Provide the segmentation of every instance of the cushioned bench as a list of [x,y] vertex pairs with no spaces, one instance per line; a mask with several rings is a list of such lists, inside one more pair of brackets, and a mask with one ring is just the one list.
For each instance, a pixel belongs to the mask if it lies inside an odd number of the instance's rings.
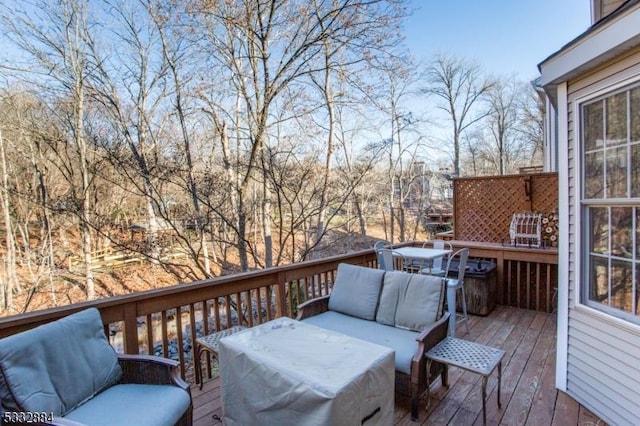
[[446,337],[449,313],[443,314],[444,287],[443,278],[395,271],[386,271],[347,264],[339,264],[335,282],[330,295],[311,300],[299,306],[297,319],[311,324],[394,349],[395,353],[396,390],[411,395],[411,416],[413,420],[418,420],[418,403],[433,378],[441,376],[443,385],[447,386],[447,369],[443,364],[433,363],[427,379],[425,353]]

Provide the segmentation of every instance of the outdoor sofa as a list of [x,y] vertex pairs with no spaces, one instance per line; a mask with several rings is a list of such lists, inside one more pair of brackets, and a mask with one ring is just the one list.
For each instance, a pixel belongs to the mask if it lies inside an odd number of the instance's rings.
[[7,424],[38,423],[68,425],[190,425],[192,421],[192,404],[189,386],[177,374],[177,362],[159,357],[139,355],[118,355],[108,343],[99,311],[93,307],[24,332],[0,339],[0,414]]
[[297,319],[316,326],[331,330],[394,349],[395,353],[396,391],[411,395],[411,420],[418,420],[418,410],[420,398],[434,379],[440,374],[443,386],[448,386],[446,365],[434,362],[427,378],[425,353],[446,337],[449,314],[443,312],[444,278],[396,271],[387,271],[348,264],[339,264],[333,289],[329,295],[307,301],[299,306]]

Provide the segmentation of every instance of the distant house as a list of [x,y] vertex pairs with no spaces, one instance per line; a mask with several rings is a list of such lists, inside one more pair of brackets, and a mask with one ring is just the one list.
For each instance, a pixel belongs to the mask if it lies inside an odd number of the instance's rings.
[[559,197],[561,230],[559,253],[558,332],[556,385],[610,424],[623,425],[640,425],[640,202],[640,0],[592,0],[592,25],[587,31],[544,60],[539,66],[541,77],[537,82],[548,98],[547,135],[550,152],[546,153],[547,169],[559,171]]

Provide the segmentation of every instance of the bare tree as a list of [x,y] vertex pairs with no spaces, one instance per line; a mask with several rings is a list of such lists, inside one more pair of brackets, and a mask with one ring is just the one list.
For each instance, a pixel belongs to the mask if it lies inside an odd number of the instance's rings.
[[[271,0],[267,1],[243,0],[214,4],[206,3],[200,10],[203,21],[202,27],[209,29],[208,41],[213,57],[219,61],[219,68],[227,77],[237,94],[238,105],[242,112],[243,121],[234,123],[237,129],[243,129],[243,137],[246,147],[233,164],[235,201],[237,240],[241,269],[246,270],[248,266],[247,249],[247,222],[250,216],[249,207],[249,192],[251,180],[255,178],[259,158],[268,138],[272,110],[288,87],[303,78],[326,69],[326,49],[347,45],[359,52],[357,58],[362,59],[374,44],[365,42],[370,34],[375,35],[379,34],[378,30],[392,27],[402,13],[403,0],[376,0],[372,1],[344,0],[333,2],[313,2],[294,0]],[[218,108],[217,117],[224,117],[225,113]],[[268,220],[268,215],[264,215],[264,220]],[[264,247],[268,252],[272,247]]]
[[518,110],[517,99],[518,93],[515,78],[511,78],[498,80],[488,91],[488,103],[489,107],[487,119],[492,138],[498,174],[504,176],[506,164],[517,139],[516,128],[518,121]]
[[[159,229],[158,216],[163,207],[162,198],[154,182],[153,169],[158,169],[154,161],[153,146],[157,138],[152,126],[158,115],[157,110],[161,106],[164,94],[160,86],[163,85],[167,67],[165,63],[156,57],[161,54],[158,36],[149,17],[143,13],[144,9],[132,7],[121,6],[111,8],[100,18],[108,22],[113,35],[110,39],[111,50],[98,51],[96,45],[91,45],[93,56],[100,59],[96,61],[95,79],[92,83],[92,100],[101,105],[106,124],[115,136],[102,141],[111,162],[130,183],[131,191],[143,194],[145,198],[147,223],[147,237],[152,251],[144,251],[157,261],[159,255],[156,242]],[[121,145],[126,145],[131,154],[125,155]]]
[[446,113],[451,122],[451,133],[453,148],[453,171],[455,176],[460,176],[460,145],[463,132],[486,116],[486,112],[475,109],[477,102],[481,100],[492,86],[492,83],[483,76],[480,66],[461,58],[451,55],[440,53],[435,56],[425,72],[425,77],[427,84],[425,92],[430,95],[435,95],[438,99],[437,107]]
[[513,77],[496,79],[497,83],[489,90],[487,98],[488,114],[485,120],[487,130],[484,136],[485,142],[478,143],[478,159],[483,159],[492,165],[492,172],[500,174],[517,173],[520,167],[534,165],[539,160],[536,155],[543,134],[536,135],[538,129],[542,130],[542,119],[540,115],[536,121],[536,112],[540,106],[532,102],[531,95],[532,89],[530,85],[521,83]]
[[518,131],[521,135],[529,144],[532,148],[531,160],[533,164],[541,164],[543,160],[542,158],[544,146],[544,129],[545,105],[536,92],[535,88],[530,84],[525,84],[521,90],[525,93],[519,99],[518,107],[520,112],[518,127]]
[[[23,67],[18,66],[13,69],[42,84],[42,88],[46,90],[47,84],[52,83],[56,85],[57,93],[69,108],[60,108],[60,122],[67,126],[69,140],[77,156],[77,170],[69,169],[71,182],[77,180],[79,185],[74,184],[76,207],[79,220],[85,271],[86,292],[88,300],[95,299],[95,288],[92,261],[92,242],[91,229],[92,201],[90,195],[91,177],[89,144],[85,132],[86,104],[86,93],[93,65],[89,47],[93,42],[89,29],[88,15],[89,5],[86,0],[64,0],[54,4],[40,0],[31,2],[24,1],[18,6],[5,5],[2,12],[2,24],[8,32],[8,37],[21,52],[28,57],[30,63]],[[75,173],[80,173],[76,180]]]
[[[7,230],[7,275],[17,277],[12,288],[20,294],[28,293],[27,298],[20,298],[22,305],[13,304],[16,312],[25,311],[28,307],[33,295],[41,290],[41,284],[48,283],[50,291],[50,303],[57,305],[57,297],[54,281],[55,266],[54,255],[52,208],[49,200],[52,183],[49,179],[48,164],[46,157],[45,129],[49,126],[47,117],[49,112],[38,99],[16,90],[4,92],[0,102],[0,106],[5,112],[2,119],[2,132],[0,144],[0,158],[2,158],[3,182],[1,199],[4,207],[10,206],[10,212],[5,215],[5,223],[11,223]],[[21,271],[18,279],[16,265]],[[40,227],[33,227],[34,223],[39,223]]]
[[[185,86],[189,85],[187,80],[185,83],[185,76],[189,76],[189,64],[187,40],[179,25],[180,21],[172,22],[167,18],[181,11],[168,7],[162,8],[154,1],[147,1],[147,10],[152,17],[158,31],[161,42],[163,58],[168,66],[172,84],[173,107],[177,117],[187,170],[187,186],[193,210],[193,219],[200,243],[198,252],[202,250],[202,271],[206,277],[212,277],[209,255],[209,247],[206,240],[205,221],[200,204],[192,150],[192,138],[188,128],[186,91]],[[196,264],[200,265],[199,256],[195,256]]]
[[2,131],[2,126],[0,126],[0,164],[2,180],[2,185],[0,193],[0,201],[2,202],[3,218],[4,223],[6,244],[5,267],[5,273],[2,279],[2,283],[0,296],[2,296],[2,308],[11,311],[13,308],[13,293],[15,290],[18,282],[16,274],[16,249],[11,214],[11,209],[9,193],[9,173],[5,151],[5,144]]
[[417,67],[409,57],[400,55],[389,55],[382,60],[373,62],[374,68],[379,81],[378,86],[371,94],[370,99],[378,108],[382,117],[382,121],[388,124],[382,128],[390,130],[390,136],[382,135],[384,150],[386,155],[387,197],[386,204],[389,208],[388,240],[393,242],[396,238],[395,232],[398,227],[400,241],[405,241],[407,237],[407,211],[411,200],[412,188],[416,177],[416,164],[419,160],[419,153],[423,146],[418,126],[420,121],[406,106],[407,100],[417,93],[418,76]]

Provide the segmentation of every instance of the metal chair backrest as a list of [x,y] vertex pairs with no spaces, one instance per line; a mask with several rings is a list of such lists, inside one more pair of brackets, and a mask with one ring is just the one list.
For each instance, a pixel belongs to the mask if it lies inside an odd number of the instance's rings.
[[461,286],[463,284],[465,272],[467,264],[469,253],[469,248],[463,248],[458,250],[450,256],[447,265],[447,272],[445,276],[447,276],[450,269],[452,260],[459,257],[458,267],[457,286]]
[[374,242],[374,250],[378,251],[379,250],[387,247],[389,244],[388,242],[381,240]]
[[388,246],[388,242],[384,241],[381,240],[374,243],[374,249],[376,253],[378,265],[379,269],[385,269],[384,264],[384,260],[381,255],[380,251]]
[[391,271],[396,270],[395,265],[398,260],[395,258],[402,258],[402,255],[398,253],[391,249],[385,248],[377,251],[378,256],[379,260],[379,269],[383,269],[386,271]]
[[[436,249],[445,249],[452,250],[452,245],[449,241],[441,240],[429,240],[424,243],[422,247],[425,248],[430,247]],[[431,264],[431,268],[434,270],[442,270],[443,262],[444,257],[434,258]],[[450,259],[453,256],[449,256]]]

